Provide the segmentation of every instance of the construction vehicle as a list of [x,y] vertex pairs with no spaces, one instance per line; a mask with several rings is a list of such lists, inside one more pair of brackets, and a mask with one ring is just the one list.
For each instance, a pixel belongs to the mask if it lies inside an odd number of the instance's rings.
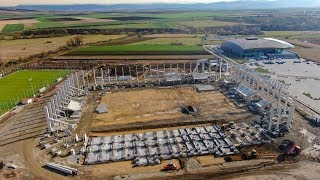
[[299,155],[299,154],[301,151],[301,147],[297,146],[293,141],[288,140],[284,140],[282,144],[279,147],[279,148],[283,153],[283,155],[290,156],[295,156]]
[[232,121],[229,122],[225,124],[222,124],[221,128],[222,130],[226,130],[235,129],[235,123]]
[[242,154],[242,158],[245,160],[249,160],[256,159],[258,155],[258,154],[255,149],[252,149],[251,152],[244,153]]
[[320,116],[318,115],[313,115],[315,116],[311,116],[307,117],[311,123],[312,123],[316,126],[320,127]]
[[164,166],[163,167],[162,171],[173,171],[178,170],[177,166],[173,163],[171,162],[169,163]]

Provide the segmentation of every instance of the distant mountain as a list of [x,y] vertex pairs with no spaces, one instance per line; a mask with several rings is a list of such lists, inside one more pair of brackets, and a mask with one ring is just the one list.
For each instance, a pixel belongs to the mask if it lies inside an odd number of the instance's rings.
[[320,7],[320,2],[317,0],[237,0],[239,1],[225,2],[220,2],[204,4],[205,3],[185,4],[166,4],[162,3],[154,4],[121,4],[109,5],[87,4],[83,4],[61,5],[20,5],[10,8],[20,9],[31,10],[62,11],[115,11],[124,10],[128,11],[141,10],[218,10],[241,9],[264,9],[287,8],[292,8],[305,7],[307,8]]

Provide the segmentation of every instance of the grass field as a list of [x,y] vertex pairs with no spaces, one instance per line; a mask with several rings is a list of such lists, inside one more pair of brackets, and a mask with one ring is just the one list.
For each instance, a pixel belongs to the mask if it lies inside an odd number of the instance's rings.
[[[175,28],[176,26],[177,25],[173,22],[163,22],[165,21],[153,22],[148,21],[146,22],[116,22],[120,24],[114,24],[114,22],[111,23],[113,24],[108,25],[96,26],[96,28],[101,29],[128,29],[132,28],[133,29],[150,28]],[[93,27],[89,26],[85,28],[91,28]]]
[[228,26],[234,25],[241,24],[239,23],[230,22],[222,21],[204,20],[195,20],[193,21],[186,21],[178,22],[179,25],[183,25],[197,28],[206,27],[214,27],[225,26],[230,25]]
[[20,31],[24,30],[24,26],[25,28],[24,24],[7,24],[2,30],[1,32],[6,33],[8,33]]
[[159,38],[143,41],[134,43],[131,45],[142,45],[159,44],[167,44],[178,43],[182,43],[184,45],[196,45],[201,44],[202,38],[201,36],[194,36],[196,37],[191,37],[173,38]]
[[159,44],[151,44],[145,45],[147,44],[135,45],[136,44],[130,45],[131,44],[127,45],[105,46],[94,46],[82,48],[76,50],[70,53],[66,54],[67,55],[189,55],[187,54],[194,55],[200,55],[207,54],[205,50],[200,46],[192,45],[181,45]]
[[[57,78],[66,76],[70,71],[54,70],[46,70],[44,71],[19,71],[0,79],[0,87],[1,91],[0,96],[0,115],[13,107],[14,107],[17,102],[21,101],[22,98],[29,97],[33,96],[33,88],[36,93],[41,87],[47,87],[55,82]],[[29,80],[32,78],[31,82]]]

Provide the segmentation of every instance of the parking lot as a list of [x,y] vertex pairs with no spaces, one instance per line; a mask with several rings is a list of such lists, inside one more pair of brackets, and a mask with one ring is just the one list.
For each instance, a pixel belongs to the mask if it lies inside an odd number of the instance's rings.
[[[284,81],[286,84],[290,84],[288,90],[293,96],[297,96],[300,101],[319,111],[320,111],[320,100],[314,100],[320,98],[320,66],[316,63],[312,62],[308,62],[302,59],[299,64],[297,59],[289,59],[287,60],[274,60],[270,61],[275,63],[274,64],[266,63],[262,62],[269,62],[269,60],[263,61],[259,61],[248,66],[252,68],[258,68],[259,66],[269,71],[271,77],[280,81]],[[278,64],[279,61],[285,62],[282,64]]]

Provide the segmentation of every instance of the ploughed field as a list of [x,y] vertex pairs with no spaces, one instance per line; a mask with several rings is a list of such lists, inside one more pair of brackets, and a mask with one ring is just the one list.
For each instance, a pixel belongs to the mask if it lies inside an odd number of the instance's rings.
[[105,46],[94,46],[82,48],[76,50],[65,55],[69,56],[88,55],[92,56],[93,55],[117,55],[115,56],[124,55],[204,55],[208,54],[201,46],[191,45],[179,45],[163,44],[137,45],[133,45],[129,44],[131,45],[127,45]]

